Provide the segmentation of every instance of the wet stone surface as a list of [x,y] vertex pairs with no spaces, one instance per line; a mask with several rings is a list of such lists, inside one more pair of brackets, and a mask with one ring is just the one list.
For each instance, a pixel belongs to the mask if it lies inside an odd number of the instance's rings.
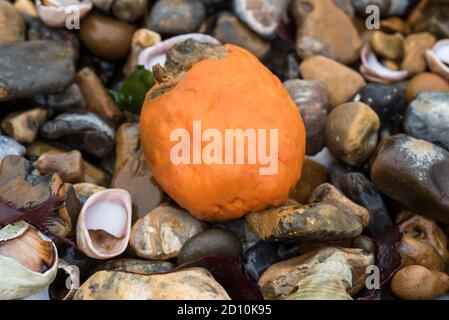
[[68,88],[73,80],[75,71],[74,64],[74,53],[72,47],[52,41],[28,41],[14,44],[8,46],[0,47],[0,56],[7,59],[0,59],[0,102],[11,99],[32,97],[37,94],[45,94],[61,92]]

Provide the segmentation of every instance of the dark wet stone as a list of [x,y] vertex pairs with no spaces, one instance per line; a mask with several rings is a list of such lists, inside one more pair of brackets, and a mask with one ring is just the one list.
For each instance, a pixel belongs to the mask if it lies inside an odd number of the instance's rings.
[[441,92],[421,92],[412,102],[408,108],[405,123],[405,129],[408,134],[418,139],[423,139],[441,146],[448,150],[449,150],[449,93]]
[[279,245],[263,241],[259,241],[258,243],[251,247],[243,254],[242,261],[245,270],[253,281],[257,282],[263,272],[269,267],[275,263],[285,259],[280,253]]
[[146,163],[145,158],[140,144],[139,123],[125,123],[118,128],[117,133],[116,159],[114,175],[110,187],[126,189],[131,195],[134,206],[133,212],[136,218],[141,218],[154,209],[163,201],[163,191],[155,181],[151,172]]
[[85,101],[77,84],[73,83],[68,89],[63,92],[55,94],[43,95],[38,95],[33,98],[33,102],[37,104],[46,108],[52,109],[54,112],[59,113],[71,111],[78,109],[85,109]]
[[249,248],[261,240],[250,230],[249,230],[248,226],[243,218],[239,219],[235,219],[228,222],[215,224],[214,226],[226,229],[230,231],[238,237],[241,243],[243,251],[245,251]]
[[206,10],[202,1],[188,0],[158,0],[153,6],[149,15],[146,21],[146,27],[149,29],[159,33],[174,35],[196,32],[204,20],[206,15]]
[[70,46],[52,41],[29,41],[14,44],[0,48],[0,85],[0,101],[31,97],[37,94],[45,94],[62,92],[68,88],[73,81],[75,69],[74,64],[74,51]]
[[9,2],[4,0],[0,0],[0,46],[7,45],[12,43],[19,42],[24,40],[25,21],[19,11]]
[[377,153],[372,162],[371,171],[371,178],[376,185],[384,194],[408,207],[413,211],[432,219],[447,223],[449,222],[449,182],[447,178],[449,174],[449,152],[442,148],[425,140],[419,140],[403,134],[399,134],[385,139],[380,144]]
[[7,136],[1,135],[0,136],[0,162],[5,157],[9,155],[16,155],[21,156],[25,155],[26,151],[25,147],[12,138]]
[[210,229],[198,234],[186,241],[179,252],[177,259],[178,265],[183,264],[198,259],[211,256],[224,256],[238,261],[242,250],[240,242],[236,235],[229,231],[221,229]]
[[96,268],[94,272],[97,272],[103,270],[110,270],[128,272],[143,274],[161,273],[170,271],[174,269],[175,265],[169,262],[165,261],[152,261],[140,259],[132,259],[125,258],[119,259],[112,260],[100,265]]
[[324,132],[327,123],[329,107],[326,91],[323,85],[319,81],[311,80],[303,80],[295,79],[284,82],[285,87],[296,104],[298,109],[300,112],[306,128],[306,149],[307,155],[314,155],[321,151],[325,144]]
[[381,134],[388,135],[398,133],[402,131],[402,125],[404,114],[408,104],[404,91],[397,87],[392,85],[373,83],[369,83],[359,90],[353,99],[353,101],[362,102],[371,107],[379,117],[381,122],[381,129],[380,127]]
[[45,123],[40,129],[40,133],[43,138],[51,140],[56,140],[72,148],[81,150],[98,157],[103,157],[107,155],[113,150],[115,142],[114,140],[115,136],[114,129],[107,123],[95,114],[87,113],[66,113],[58,115],[56,118]]
[[259,58],[263,58],[269,53],[270,47],[270,43],[261,38],[238,19],[237,17],[230,13],[224,11],[218,18],[216,27],[213,32],[212,35],[221,42],[234,44],[242,47],[248,50]]
[[389,215],[386,207],[381,195],[376,187],[363,173],[357,172],[349,172],[341,168],[340,165],[336,164],[331,166],[328,171],[331,178],[331,182],[353,201],[358,204],[366,208],[370,214],[370,220],[367,231],[370,236],[377,236],[382,234],[389,230],[393,227],[393,223]]
[[78,266],[80,273],[80,283],[83,283],[89,276],[92,270],[94,270],[97,264],[101,261],[90,258],[83,253],[75,247],[67,244],[65,244],[58,249],[58,256],[65,261],[70,265]]
[[148,4],[148,0],[115,0],[112,5],[112,11],[117,18],[130,22],[135,22],[144,16],[147,9]]

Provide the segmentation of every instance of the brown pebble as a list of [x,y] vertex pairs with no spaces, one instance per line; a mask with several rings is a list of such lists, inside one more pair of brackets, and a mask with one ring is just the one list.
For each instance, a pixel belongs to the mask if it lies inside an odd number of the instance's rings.
[[398,60],[402,58],[404,54],[404,37],[399,33],[391,35],[380,31],[375,31],[371,38],[371,45],[375,53],[384,58],[392,60]]
[[79,87],[86,103],[86,109],[97,114],[107,120],[115,122],[122,116],[122,112],[115,103],[110,95],[106,90],[101,81],[94,71],[87,67],[85,67],[76,74],[75,80]]
[[378,116],[370,107],[363,103],[359,102],[350,102],[342,105],[336,108],[330,113],[326,129],[326,144],[328,149],[335,158],[347,164],[354,166],[362,165],[367,160],[374,150],[378,141],[378,131],[380,127],[380,121]]
[[410,27],[407,23],[407,22],[397,17],[388,17],[390,18],[382,19],[380,22],[380,26],[381,30],[390,33],[394,32],[397,33],[408,34],[411,32]]
[[133,34],[136,29],[136,27],[123,21],[95,13],[91,13],[82,20],[80,30],[80,38],[87,49],[100,58],[107,60],[114,61],[124,59],[127,55],[130,49]]
[[399,247],[399,251],[403,259],[403,266],[414,265],[420,265],[425,267],[430,270],[441,271],[445,271],[445,264],[442,258],[439,254],[437,250],[429,243],[424,240],[407,235],[404,235],[402,239]]
[[84,172],[83,161],[81,153],[77,150],[73,150],[69,152],[48,152],[41,155],[35,163],[36,168],[38,169],[41,174],[47,174],[55,172],[59,174],[64,182],[76,183],[83,181]]
[[425,56],[425,51],[432,48],[436,41],[436,38],[431,34],[427,32],[422,33],[412,34],[405,39],[404,46],[404,58],[401,65],[401,69],[408,71],[409,75],[412,76],[425,71],[427,67],[427,64]]
[[290,198],[295,200],[302,204],[306,204],[310,196],[315,188],[322,184],[326,182],[327,178],[327,172],[326,168],[322,165],[310,159],[306,158],[303,164],[303,169],[301,178],[294,188],[290,191]]
[[448,291],[449,289],[449,277],[446,273],[430,270],[422,266],[416,265],[410,265],[412,266],[407,266],[401,269],[392,277],[391,288],[394,294],[400,298],[406,300],[418,300],[431,299]]
[[32,143],[36,138],[39,128],[47,119],[48,115],[47,111],[41,108],[35,108],[22,112],[14,112],[9,114],[2,120],[1,125],[2,130],[17,141],[23,143]]
[[425,72],[417,75],[411,79],[407,87],[406,94],[408,101],[411,102],[420,92],[425,91],[436,91],[449,92],[449,83],[445,80],[439,76],[435,74],[427,72]]
[[357,72],[335,61],[322,56],[314,56],[303,61],[300,66],[299,69],[304,79],[309,80],[319,80],[324,84],[331,107],[334,108],[346,102],[362,88],[366,83],[362,76]]

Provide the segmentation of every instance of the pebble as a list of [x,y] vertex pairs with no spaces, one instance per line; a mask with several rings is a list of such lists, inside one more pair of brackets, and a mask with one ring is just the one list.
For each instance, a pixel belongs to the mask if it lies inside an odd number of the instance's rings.
[[107,92],[100,79],[93,70],[87,67],[85,67],[77,72],[75,79],[76,83],[78,86],[86,103],[86,110],[97,114],[101,117],[113,123],[117,122],[123,115],[122,111],[117,106],[109,93]]
[[407,87],[406,92],[407,98],[409,102],[412,102],[420,92],[425,91],[432,91],[449,92],[449,84],[446,80],[439,76],[435,74],[427,72],[425,72],[417,75],[410,80]]
[[339,106],[333,109],[330,114],[325,131],[326,145],[329,150],[335,158],[347,164],[354,166],[360,166],[368,159],[376,147],[378,140],[378,131],[380,127],[380,121],[378,116],[370,107],[363,103],[359,102],[351,102]]
[[430,270],[441,271],[445,271],[445,264],[442,258],[439,254],[437,250],[429,243],[422,239],[413,237],[412,236],[404,235],[402,239],[398,249],[402,257],[403,261],[403,266],[416,265],[420,265],[425,267]]
[[325,203],[310,204],[305,206],[294,202],[290,202],[282,206],[268,209],[261,212],[253,212],[244,217],[251,231],[259,238],[266,241],[328,241],[352,238],[361,234],[363,228],[361,222],[355,215],[349,214],[342,209],[334,205]]
[[123,70],[124,74],[128,76],[134,71],[138,64],[139,56],[143,49],[150,47],[157,44],[161,42],[161,36],[155,32],[145,28],[141,28],[136,31],[133,36],[131,46],[131,51],[128,57],[127,62]]
[[72,112],[61,114],[44,124],[40,130],[40,135],[46,139],[52,140],[56,140],[66,145],[71,148],[80,150],[100,158],[106,156],[113,150],[115,142],[115,133],[113,128],[94,113],[79,113]]
[[408,71],[409,75],[413,76],[426,70],[427,66],[425,55],[426,50],[431,49],[436,42],[436,38],[431,34],[427,32],[412,34],[406,37],[404,44],[404,58],[401,64],[401,70],[405,70]]
[[449,290],[449,276],[445,273],[428,269],[423,266],[417,265],[412,265],[401,268],[393,277],[391,283],[391,288],[394,294],[400,298],[406,300],[422,300],[431,299],[445,293]]
[[60,153],[58,152],[48,152],[43,154],[39,157],[35,163],[36,168],[38,169],[40,173],[45,175],[51,173],[55,172],[59,174],[64,182],[74,183],[81,182],[84,176],[84,172],[83,159],[81,153],[77,150],[71,150],[73,151]]
[[74,58],[74,51],[70,46],[53,41],[27,41],[13,44],[8,46],[0,47],[0,56],[5,58],[0,59],[0,101],[32,97],[38,94],[46,94],[62,92],[68,88],[72,83],[75,75]]
[[112,11],[115,16],[120,19],[129,22],[135,22],[142,18],[145,14],[147,10],[148,4],[148,0],[115,0],[112,5]]
[[205,224],[194,218],[186,211],[166,205],[161,205],[147,214],[144,218],[140,218],[133,226],[131,231],[130,244],[131,248],[135,251],[138,256],[148,259],[166,260],[177,257],[182,247],[186,242],[189,239],[205,230]]
[[[35,175],[32,171],[32,164],[23,157],[12,155],[8,155],[1,161],[0,170],[0,197],[4,202],[9,203],[16,208],[24,208],[32,204],[36,206],[44,203],[53,193],[65,199],[66,195],[66,190],[59,175],[56,173],[44,176]],[[68,203],[54,213],[56,217],[51,216],[43,222],[48,226],[48,230],[51,234],[62,237],[66,237],[72,230],[72,223],[68,209],[72,207]]]
[[15,139],[17,141],[21,143],[32,143],[36,139],[39,128],[47,119],[49,115],[47,111],[41,108],[35,108],[30,110],[22,112],[14,112],[7,115],[1,122],[1,127],[4,132]]
[[326,167],[313,160],[306,158],[303,164],[302,174],[301,178],[296,185],[290,192],[289,198],[293,199],[302,204],[308,203],[309,198],[313,191],[320,185],[327,181],[327,172]]
[[81,182],[83,183],[77,183],[73,185],[76,195],[81,204],[84,205],[84,204],[91,195],[97,192],[102,191],[106,189],[105,187],[101,186],[91,183]]
[[269,267],[277,262],[278,262],[284,259],[280,254],[279,246],[277,244],[269,243],[264,241],[260,241],[254,245],[247,250],[243,255],[242,260],[242,264],[248,274],[253,281],[257,282],[264,271]]
[[139,218],[143,218],[146,214],[156,208],[163,201],[163,192],[156,182],[151,172],[146,163],[140,144],[139,123],[124,123],[118,129],[116,133],[116,157],[115,170],[110,187],[126,189],[131,195],[134,206],[134,215]]
[[408,21],[412,28],[414,33],[423,32],[429,32],[433,34],[439,38],[449,38],[449,26],[447,22],[449,18],[449,8],[445,5],[436,1],[424,1],[421,5],[417,6],[413,13],[409,16]]
[[93,3],[95,7],[103,11],[108,12],[110,9],[114,1],[115,0],[92,0]]
[[95,268],[95,271],[107,270],[127,272],[133,273],[144,274],[163,273],[171,271],[176,267],[172,263],[165,261],[151,261],[140,259],[121,258],[109,261]]
[[409,236],[420,239],[425,241],[434,247],[437,251],[443,260],[445,264],[449,264],[448,240],[446,236],[436,222],[419,215],[412,215],[410,218],[403,222],[399,226],[399,231]]
[[400,33],[396,33],[391,35],[381,31],[377,31],[373,33],[370,41],[373,51],[378,55],[384,58],[395,61],[403,59],[404,54],[404,37]]
[[12,138],[8,137],[9,136],[0,135],[0,164],[2,160],[5,156],[12,155],[24,156],[26,152],[26,148],[22,145]]
[[364,228],[368,226],[370,221],[370,217],[369,213],[367,209],[355,203],[345,196],[341,191],[331,184],[327,183],[323,183],[323,184],[317,187],[311,194],[308,203],[311,204],[316,204],[320,203],[329,204],[333,205],[338,208],[350,215],[357,217]]
[[236,261],[239,261],[242,249],[241,246],[240,241],[232,232],[221,229],[210,229],[205,231],[204,231],[187,240],[182,247],[178,255],[177,260],[178,265],[179,265],[199,259],[212,256],[222,256],[227,257]]
[[379,145],[377,153],[372,162],[371,169],[371,178],[382,193],[421,214],[439,221],[449,223],[449,200],[446,196],[449,192],[449,186],[446,177],[449,173],[449,153],[444,149],[424,140],[419,140],[403,134],[399,134],[383,139]]
[[399,133],[402,129],[404,114],[408,105],[404,90],[401,90],[398,86],[376,83],[370,83],[359,90],[359,92],[354,96],[353,101],[365,103],[375,111],[379,118],[381,123],[380,132],[382,136],[385,134],[389,135]]
[[[374,263],[374,255],[365,253],[361,249],[326,247],[303,255],[282,261],[275,264],[268,268],[261,276],[258,283],[261,291],[265,299],[280,299],[284,298],[294,291],[299,282],[310,273],[319,272],[319,265],[334,255],[342,256],[346,262],[350,265],[351,271],[348,276],[352,281],[349,283],[348,294],[354,294],[364,287],[367,274],[365,273],[366,267]],[[329,278],[328,274],[323,274],[323,278]],[[315,287],[316,294],[321,294]],[[334,271],[340,270],[336,269],[336,265],[334,265]]]
[[24,41],[25,29],[26,24],[20,12],[15,8],[13,4],[5,0],[0,0],[0,46],[11,44],[17,42]]
[[370,222],[367,228],[367,234],[374,237],[378,236],[388,231],[393,227],[393,223],[389,215],[382,197],[377,188],[363,173],[357,172],[348,172],[342,169],[341,165],[337,164],[333,164],[328,170],[331,179],[331,183],[343,192],[350,199],[368,210],[370,214]]
[[322,82],[325,87],[331,108],[334,108],[346,102],[358,92],[366,83],[362,76],[357,72],[335,61],[322,56],[314,56],[303,61],[300,65],[299,70],[305,80],[317,80]]
[[279,24],[283,16],[287,14],[287,10],[290,0],[263,0],[259,1],[243,0],[233,0],[233,6],[235,14],[256,33],[263,37],[270,39],[274,38]]
[[236,219],[232,220],[222,223],[215,223],[213,227],[218,227],[223,228],[230,231],[238,237],[240,241],[243,250],[244,252],[261,240],[249,229],[249,228],[244,218],[239,218],[241,219]]
[[147,18],[145,23],[147,28],[154,31],[162,34],[177,35],[196,32],[204,21],[206,16],[206,9],[202,1],[188,0],[157,0],[153,6],[150,13]]
[[365,253],[376,255],[378,250],[376,242],[371,238],[365,235],[359,235],[352,240],[352,247],[362,249]]
[[110,61],[116,61],[126,58],[130,50],[132,37],[136,29],[135,26],[126,22],[96,13],[90,13],[87,17],[82,20],[79,34],[81,40],[88,50],[98,57]]
[[270,43],[267,41],[261,38],[238,19],[237,17],[230,13],[226,12],[220,14],[217,20],[215,28],[211,35],[222,43],[231,43],[243,47],[260,59],[266,56],[270,49]]
[[14,2],[14,6],[17,10],[23,14],[26,14],[33,17],[37,17],[38,15],[37,11],[32,0],[17,0],[15,1]]
[[332,0],[293,0],[292,7],[292,13],[298,26],[296,44],[298,54],[303,60],[315,55],[321,55],[337,61],[343,64],[350,64],[358,60],[362,44],[361,38],[351,20]]
[[100,271],[96,273],[80,286],[75,295],[73,300],[230,300],[229,296],[223,288],[206,269],[200,268],[191,268],[163,274],[154,274],[146,275],[116,271]]
[[449,89],[448,92],[422,92],[417,95],[408,108],[404,124],[405,130],[408,134],[418,139],[423,139],[441,146],[449,151]]
[[306,151],[307,155],[314,155],[321,151],[325,145],[324,132],[328,117],[329,107],[325,88],[319,81],[311,80],[310,81],[304,80],[295,79],[284,82],[285,87],[296,104],[304,123],[306,130]]
[[399,33],[407,35],[411,33],[411,31],[410,27],[407,22],[402,19],[398,17],[387,17],[389,18],[382,19],[380,22],[380,26],[381,30],[387,33]]
[[76,83],[73,83],[68,89],[63,92],[54,94],[44,95],[38,95],[33,98],[34,103],[41,106],[45,108],[51,109],[56,113],[61,113],[74,110],[75,109],[84,109],[86,105],[85,101],[79,87]]

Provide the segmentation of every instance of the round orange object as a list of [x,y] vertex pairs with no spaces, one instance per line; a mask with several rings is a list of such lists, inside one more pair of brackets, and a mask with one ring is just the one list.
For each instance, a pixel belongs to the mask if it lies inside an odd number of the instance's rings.
[[[209,221],[224,221],[239,218],[250,212],[263,210],[268,207],[282,204],[287,200],[290,189],[296,184],[300,177],[305,154],[305,130],[299,111],[280,81],[248,51],[233,45],[224,45],[228,50],[227,56],[220,60],[207,59],[196,63],[174,87],[154,98],[150,97],[151,93],[158,89],[159,85],[154,86],[147,95],[140,117],[141,141],[148,164],[156,180],[169,196],[198,219]],[[208,129],[214,129],[222,134],[222,152],[209,153],[214,156],[222,154],[222,162],[218,161],[219,155],[212,164],[203,158],[195,160],[195,141],[198,142],[198,130],[193,130],[199,122],[203,133]],[[240,129],[247,133],[251,132],[256,133],[257,151],[262,150],[259,146],[265,135],[267,152],[261,152],[271,160],[266,162],[258,153],[256,164],[249,155],[254,145],[249,142],[251,135],[246,136],[244,161],[239,163],[236,156],[241,149],[235,138],[234,145],[226,144],[226,129],[231,130]],[[174,146],[179,146],[180,141],[171,139],[178,128],[189,133],[190,151],[189,161],[174,163],[171,157]],[[206,140],[203,134],[200,144],[203,156],[208,144],[218,141],[218,135]],[[274,163],[275,157],[278,161],[275,171],[260,173]],[[234,156],[232,162],[226,162],[226,156],[232,151]],[[277,139],[270,135],[277,131]],[[276,152],[274,146],[278,147]]]

